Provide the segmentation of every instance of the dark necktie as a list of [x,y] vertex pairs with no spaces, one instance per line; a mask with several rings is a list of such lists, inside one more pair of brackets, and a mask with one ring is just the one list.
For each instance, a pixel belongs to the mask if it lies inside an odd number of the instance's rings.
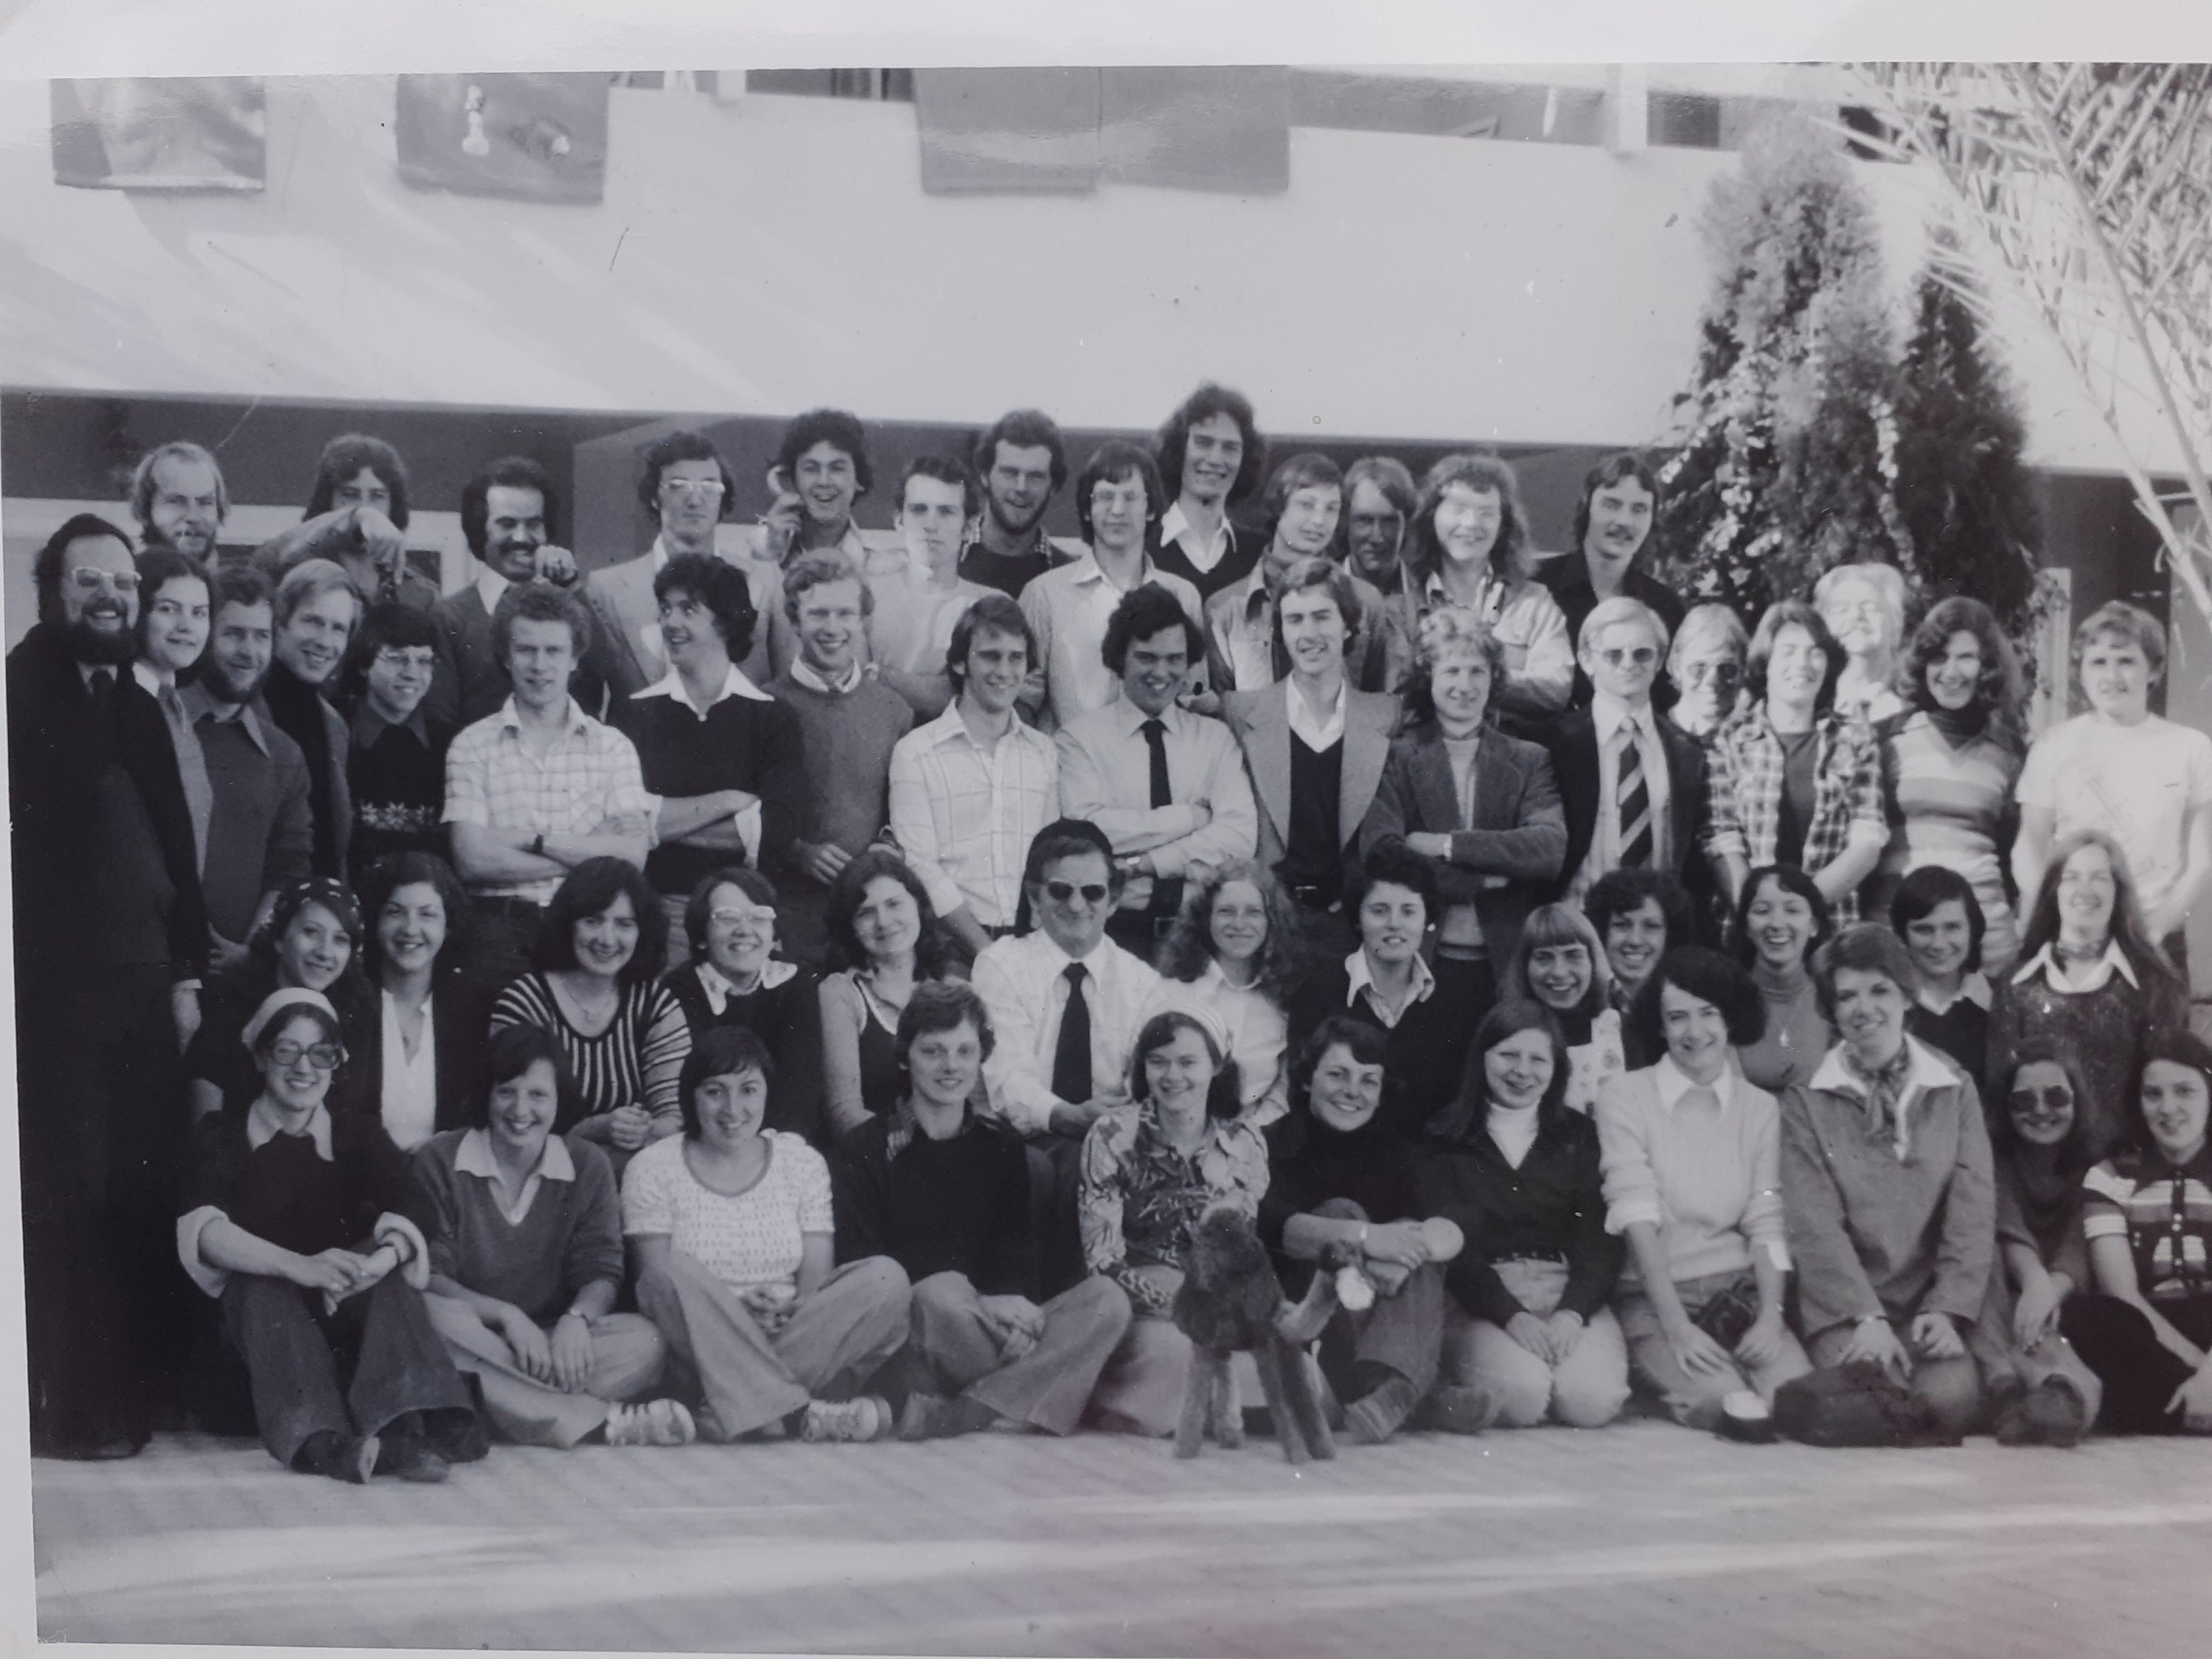
[[1633,722],[1625,722],[1615,729],[1621,740],[1616,792],[1619,865],[1625,868],[1641,868],[1651,864],[1655,846],[1649,789],[1643,770],[1640,745]]
[[[1173,805],[1164,740],[1164,723],[1156,716],[1143,722],[1139,728],[1148,744],[1150,807],[1157,809]],[[1180,911],[1184,886],[1181,878],[1156,878],[1147,912],[1156,921],[1170,920]]]
[[1084,988],[1087,970],[1082,963],[1071,963],[1063,972],[1069,986],[1055,1047],[1051,1086],[1055,1097],[1072,1104],[1087,1102],[1093,1094],[1091,1017]]

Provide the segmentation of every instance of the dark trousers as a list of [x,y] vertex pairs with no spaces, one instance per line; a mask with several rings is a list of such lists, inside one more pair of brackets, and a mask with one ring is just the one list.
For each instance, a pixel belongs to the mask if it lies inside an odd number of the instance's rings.
[[1152,964],[1175,918],[1173,912],[1162,913],[1154,909],[1117,909],[1109,919],[1106,929],[1109,937],[1147,964]]
[[1081,1249],[1078,1212],[1083,1139],[1047,1132],[1028,1143],[1032,1234],[1036,1261],[1035,1279],[1039,1301],[1049,1300],[1075,1285],[1089,1273]]
[[1304,970],[1310,971],[1342,963],[1360,945],[1357,919],[1346,905],[1331,908],[1298,908],[1298,939]]
[[175,1258],[173,1186],[185,1131],[167,970],[159,964],[62,965],[18,957],[19,1127],[23,1200],[27,1348],[33,1439],[39,1449],[65,1452],[119,1438],[143,1443],[157,1406],[169,1397],[187,1345],[189,1286]]
[[[325,1431],[363,1437],[377,1434],[404,1413],[471,1412],[471,1399],[431,1320],[422,1297],[396,1272],[325,1314],[321,1293],[262,1275],[234,1274],[225,1287],[221,1302],[230,1340],[246,1362],[258,1430],[271,1455],[288,1467],[311,1435]],[[452,1424],[428,1420],[434,1432]]]
[[[2110,1432],[2124,1434],[2173,1434],[2184,1431],[2181,1415],[2166,1409],[2174,1394],[2194,1374],[2191,1367],[2160,1344],[2149,1321],[2135,1306],[2112,1297],[2079,1293],[2063,1304],[2060,1329],[2080,1358],[2103,1383],[2104,1394],[2097,1426]],[[2202,1347],[2212,1341],[2212,1298],[2195,1298],[2160,1307],[2159,1312],[2191,1342]]]
[[[1319,1364],[1338,1399],[1348,1402],[1370,1392],[1381,1380],[1362,1368],[1381,1367],[1411,1382],[1417,1395],[1426,1396],[1437,1381],[1440,1361],[1445,1291],[1443,1267],[1426,1262],[1411,1272],[1395,1291],[1378,1294],[1370,1308],[1358,1313],[1341,1307],[1322,1331]],[[1363,1208],[1351,1200],[1336,1199],[1318,1205],[1313,1213],[1331,1220],[1367,1220]]]

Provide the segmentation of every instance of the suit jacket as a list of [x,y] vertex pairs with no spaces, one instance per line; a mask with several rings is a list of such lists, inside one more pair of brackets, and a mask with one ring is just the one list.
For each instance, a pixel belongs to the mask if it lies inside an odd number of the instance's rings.
[[[594,680],[607,687],[609,708],[665,677],[669,664],[657,643],[659,603],[653,588],[658,570],[651,551],[639,557],[592,571],[585,579],[583,592],[592,615],[596,635],[588,662]],[[763,687],[777,671],[771,667],[770,641],[780,617],[781,592],[763,595],[762,582],[750,562],[728,561],[744,572],[758,616],[750,652],[737,665],[756,687]]]
[[[1547,741],[1565,821],[1566,845],[1562,866],[1548,898],[1561,899],[1587,857],[1594,840],[1600,799],[1601,760],[1592,709],[1584,707],[1562,718]],[[1715,888],[1702,844],[1710,829],[1705,755],[1702,744],[1659,714],[1653,722],[1669,772],[1668,835],[1673,860],[1668,870],[1693,894],[1709,893]]]
[[1474,758],[1475,823],[1464,823],[1441,726],[1428,720],[1393,740],[1380,784],[1360,833],[1363,859],[1416,831],[1451,835],[1451,858],[1435,861],[1443,904],[1474,903],[1492,962],[1502,965],[1514,951],[1528,910],[1558,878],[1567,838],[1565,822],[1549,757],[1541,746],[1484,728]]
[[[474,976],[461,969],[438,971],[432,983],[430,1011],[433,1033],[435,1106],[434,1127],[438,1131],[470,1127],[480,1080],[477,1074],[492,998]],[[330,1094],[331,1106],[380,1119],[383,1068],[381,993],[371,985],[368,1000],[360,1012],[364,1028],[357,1034],[358,1051],[349,1042],[349,1058]]]
[[[1238,741],[1260,810],[1256,858],[1272,868],[1285,856],[1291,811],[1291,755],[1287,696],[1291,694],[1287,681],[1259,690],[1224,692],[1221,714]],[[1348,874],[1358,835],[1382,779],[1400,710],[1396,697],[1346,688],[1339,804],[1339,838]]]

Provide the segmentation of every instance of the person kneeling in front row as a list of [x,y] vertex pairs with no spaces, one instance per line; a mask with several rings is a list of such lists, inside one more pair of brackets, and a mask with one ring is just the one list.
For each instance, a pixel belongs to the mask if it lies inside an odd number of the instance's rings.
[[760,1036],[746,1028],[720,1028],[708,1031],[685,1059],[678,1085],[684,1133],[648,1146],[632,1160],[623,1187],[624,1231],[634,1249],[638,1305],[665,1339],[678,1391],[702,1402],[692,1412],[701,1439],[726,1443],[776,1425],[811,1441],[882,1438],[893,1426],[889,1404],[861,1391],[906,1340],[909,1321],[909,1281],[897,1262],[879,1255],[833,1267],[834,1218],[828,1165],[799,1135],[763,1129],[775,1067]]
[[866,1121],[840,1143],[832,1163],[839,1259],[848,1261],[879,1254],[899,1263],[914,1285],[910,1345],[891,1368],[907,1385],[897,1425],[901,1439],[915,1440],[987,1429],[1036,1429],[1063,1436],[1075,1430],[1103,1367],[1124,1336],[1132,1316],[1127,1295],[1109,1279],[1091,1276],[1041,1306],[1031,1299],[1036,1275],[1027,1152],[1021,1140],[976,1116],[969,1107],[994,1038],[981,999],[963,981],[927,981],[916,987],[901,1015],[894,1044],[902,1089],[894,1111]]

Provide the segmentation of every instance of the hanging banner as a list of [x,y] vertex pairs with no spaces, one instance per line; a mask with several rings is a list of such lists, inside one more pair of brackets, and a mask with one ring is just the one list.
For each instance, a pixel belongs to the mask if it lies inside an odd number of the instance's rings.
[[592,204],[602,200],[607,148],[609,82],[604,74],[489,74],[458,76],[398,76],[395,131],[399,174],[413,186],[550,203]]
[[1109,67],[1102,71],[1100,126],[1103,174],[1109,181],[1243,193],[1281,192],[1289,187],[1289,96],[1287,70],[1281,67],[1231,66],[1188,68]]
[[266,120],[264,82],[258,77],[58,79],[51,82],[52,143],[56,183],[76,187],[155,191],[259,191],[264,186]]

